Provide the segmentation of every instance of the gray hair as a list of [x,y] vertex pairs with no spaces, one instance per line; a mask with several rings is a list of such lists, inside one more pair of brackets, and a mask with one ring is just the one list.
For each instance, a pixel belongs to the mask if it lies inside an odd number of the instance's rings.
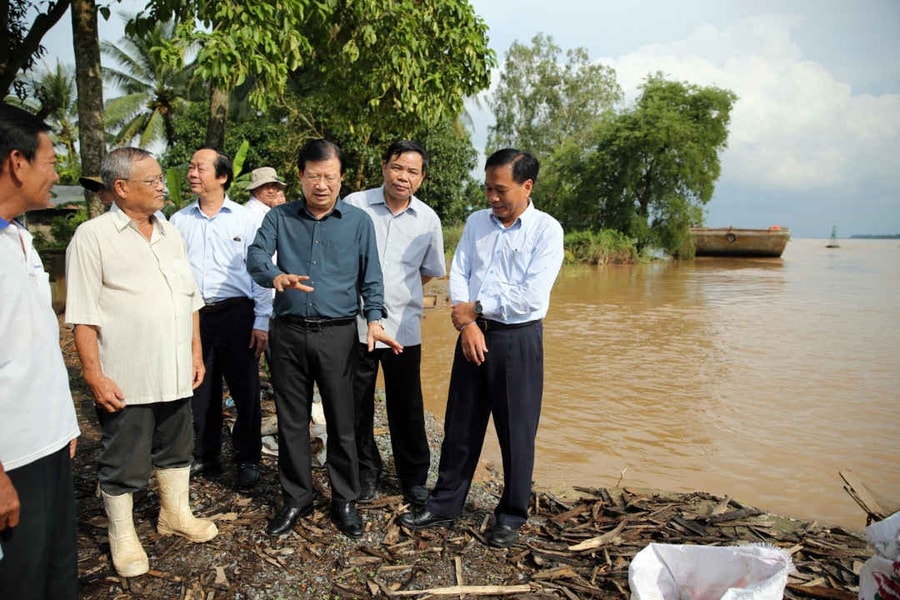
[[114,190],[114,181],[122,179],[129,179],[132,173],[133,163],[148,158],[153,158],[153,154],[145,150],[134,147],[121,147],[113,150],[106,155],[102,161],[100,171],[100,176],[103,181],[105,187],[109,190]]

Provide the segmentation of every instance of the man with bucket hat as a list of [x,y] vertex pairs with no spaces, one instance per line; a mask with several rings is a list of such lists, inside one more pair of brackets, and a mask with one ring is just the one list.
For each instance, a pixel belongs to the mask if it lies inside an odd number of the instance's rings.
[[251,171],[251,179],[246,188],[252,195],[245,205],[257,218],[259,224],[272,207],[286,203],[284,191],[287,185],[280,180],[275,169],[271,167],[261,167]]
[[97,194],[105,209],[109,209],[115,198],[115,194],[106,188],[101,178],[94,176],[80,176],[79,181],[80,185],[85,189],[94,193]]

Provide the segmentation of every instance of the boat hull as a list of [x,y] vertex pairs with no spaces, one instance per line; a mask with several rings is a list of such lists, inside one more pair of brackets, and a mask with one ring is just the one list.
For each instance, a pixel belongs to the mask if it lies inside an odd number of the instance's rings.
[[788,228],[759,229],[713,228],[691,228],[690,232],[695,249],[696,256],[729,257],[767,257],[776,258],[781,256],[791,236]]

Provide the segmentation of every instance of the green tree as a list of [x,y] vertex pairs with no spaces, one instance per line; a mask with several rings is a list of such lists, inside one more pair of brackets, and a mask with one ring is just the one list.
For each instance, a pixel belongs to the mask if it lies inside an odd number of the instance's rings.
[[565,140],[583,138],[600,119],[611,112],[623,96],[612,68],[591,62],[584,47],[566,51],[566,62],[562,64],[560,47],[554,43],[552,37],[539,33],[532,38],[530,47],[514,42],[508,51],[497,89],[490,103],[496,123],[489,128],[487,148],[488,153],[503,147],[515,147],[532,152],[540,158],[552,155]]
[[540,33],[533,37],[529,47],[515,42],[508,51],[497,89],[490,103],[495,120],[489,131],[486,153],[505,147],[515,147],[535,154],[541,162],[541,182],[535,192],[542,200],[542,208],[559,216],[562,206],[570,200],[572,188],[568,179],[562,175],[562,158],[587,146],[587,136],[602,121],[609,118],[622,98],[622,90],[616,82],[614,69],[590,61],[587,51],[583,48],[568,50],[563,63],[561,48],[554,43],[552,37]]
[[[254,108],[265,112],[270,105],[288,105],[284,98],[289,83],[301,97],[316,96],[330,99],[333,114],[342,117],[347,130],[351,121],[358,123],[357,139],[364,139],[386,122],[409,121],[411,131],[419,121],[435,124],[458,114],[464,97],[487,87],[494,56],[487,42],[487,28],[466,0],[266,0],[249,3],[211,3],[198,0],[151,0],[145,12],[128,26],[144,32],[153,22],[175,18],[177,25],[172,43],[159,50],[163,59],[178,64],[189,45],[197,43],[196,74],[212,88],[207,142],[225,139],[224,121],[229,114],[223,93],[248,83],[248,99]],[[320,117],[306,114],[303,118],[313,132]]]
[[24,98],[23,80],[17,77],[20,71],[30,72],[37,60],[43,56],[45,49],[40,43],[44,36],[60,19],[69,7],[69,0],[62,0],[43,2],[34,2],[30,0],[4,0],[0,5],[0,88],[5,96],[12,85],[20,98]]
[[[479,185],[470,174],[477,162],[478,155],[472,144],[470,134],[458,117],[422,132],[413,138],[420,142],[428,151],[430,160],[429,171],[417,195],[438,213],[444,225],[450,225],[462,223],[471,210],[472,199],[469,194],[471,187]],[[483,193],[479,188],[478,195],[483,199]]]
[[[244,174],[260,166],[273,166],[288,185],[286,195],[290,199],[300,196],[296,172],[297,150],[307,138],[322,136],[335,141],[343,150],[348,170],[341,194],[382,185],[381,158],[384,149],[395,139],[414,139],[425,147],[431,159],[429,171],[422,187],[417,195],[434,208],[446,223],[460,222],[468,212],[472,198],[467,193],[471,178],[469,174],[478,157],[468,132],[458,119],[413,132],[396,130],[382,131],[379,135],[361,138],[340,126],[345,120],[336,118],[332,121],[311,123],[300,120],[301,109],[272,109],[265,113],[241,116],[233,115],[224,151],[233,157],[243,140],[250,145],[242,169]],[[176,143],[166,151],[162,158],[163,164],[183,171],[191,155],[205,140],[206,103],[196,101],[179,114],[176,124]],[[322,118],[327,114],[327,106],[318,111],[310,108],[308,99],[294,98],[292,104],[304,104],[304,110],[311,110]],[[232,199],[243,200],[247,195],[236,186],[228,192]],[[181,193],[190,195],[185,187]]]
[[[109,16],[109,6],[98,7],[95,0],[72,0],[71,16],[76,73],[77,100],[79,120],[79,142],[82,171],[88,174],[99,174],[102,159],[106,152],[105,133],[103,126],[103,85],[101,72],[98,25],[97,17],[99,12],[107,20]],[[84,194],[88,207],[88,213],[90,217],[98,216],[104,209],[97,194],[85,190]]]
[[588,152],[568,156],[568,169],[581,175],[573,177],[576,189],[573,199],[565,208],[565,220],[570,223],[580,223],[591,229],[611,228],[625,233],[637,241],[639,248],[649,246],[660,247],[674,255],[685,255],[690,225],[702,223],[703,206],[711,199],[720,171],[720,152],[726,148],[731,111],[737,96],[730,91],[714,87],[702,87],[682,82],[669,81],[657,74],[648,77],[634,106],[613,119],[601,123],[592,133]]
[[175,28],[174,22],[169,21],[156,23],[142,35],[128,34],[115,45],[107,41],[101,42],[102,53],[122,66],[118,68],[104,67],[103,72],[106,81],[116,85],[125,94],[109,101],[106,107],[106,121],[109,128],[114,130],[112,141],[117,145],[127,145],[137,139],[138,145],[146,147],[156,141],[164,141],[169,148],[175,143],[175,115],[187,100],[191,69],[160,60],[160,49],[171,43]]
[[78,138],[77,111],[77,98],[75,88],[75,78],[72,68],[57,62],[55,69],[46,71],[38,77],[31,80],[32,92],[40,107],[36,114],[51,127],[51,136],[62,158],[56,169],[60,172],[62,184],[76,184],[80,171],[76,142]]

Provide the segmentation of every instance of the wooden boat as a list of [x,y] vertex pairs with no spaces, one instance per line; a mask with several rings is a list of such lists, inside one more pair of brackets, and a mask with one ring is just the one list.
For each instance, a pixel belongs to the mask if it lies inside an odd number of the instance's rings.
[[695,256],[736,257],[771,257],[776,258],[781,256],[790,237],[789,229],[785,227],[773,226],[766,229],[742,229],[730,227],[726,228],[691,228],[690,232],[695,248]]

